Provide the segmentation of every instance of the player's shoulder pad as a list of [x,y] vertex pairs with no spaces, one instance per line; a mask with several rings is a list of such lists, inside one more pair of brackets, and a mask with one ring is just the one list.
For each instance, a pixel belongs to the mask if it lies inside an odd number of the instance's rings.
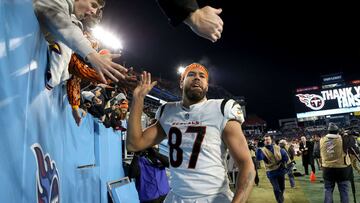
[[221,112],[225,118],[229,119],[230,120],[235,120],[241,122],[239,123],[243,123],[244,121],[244,117],[242,109],[239,103],[232,99],[224,99],[221,104],[220,109],[221,107]]
[[155,117],[157,120],[161,120],[160,119],[163,115],[166,109],[167,112],[168,110],[173,108],[177,105],[178,105],[179,102],[168,102],[166,103],[161,105],[158,109],[155,115]]
[[158,121],[159,120],[163,114],[164,112],[165,106],[168,104],[166,103],[162,105],[161,105],[156,112],[155,117]]

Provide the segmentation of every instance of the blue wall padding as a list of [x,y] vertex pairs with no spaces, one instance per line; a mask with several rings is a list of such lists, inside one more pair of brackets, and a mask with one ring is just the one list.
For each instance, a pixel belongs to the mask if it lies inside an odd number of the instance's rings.
[[[84,118],[80,127],[76,126],[71,114],[71,108],[68,103],[64,86],[55,87],[51,92],[44,88],[44,79],[47,60],[47,46],[40,31],[39,26],[33,11],[31,0],[1,0],[0,5],[0,145],[0,202],[13,202],[20,203],[37,202],[37,198],[44,198],[48,200],[52,198],[59,198],[60,202],[78,202],[83,203],[98,202],[107,203],[106,182],[119,179],[124,176],[121,155],[121,140],[119,134],[110,129],[106,129],[89,115]],[[42,188],[42,193],[38,193],[37,188]],[[41,187],[37,186],[41,182]]]

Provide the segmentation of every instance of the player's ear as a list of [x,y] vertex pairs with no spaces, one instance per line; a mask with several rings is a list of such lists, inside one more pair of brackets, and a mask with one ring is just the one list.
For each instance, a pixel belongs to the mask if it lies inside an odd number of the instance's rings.
[[180,79],[179,84],[180,89],[182,90],[183,88],[184,79]]

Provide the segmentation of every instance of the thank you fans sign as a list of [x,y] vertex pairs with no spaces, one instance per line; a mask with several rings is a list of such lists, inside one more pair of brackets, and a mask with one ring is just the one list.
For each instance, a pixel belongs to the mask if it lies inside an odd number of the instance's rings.
[[358,111],[360,111],[360,86],[349,86],[347,87],[340,87],[331,89],[321,90],[314,90],[298,93],[295,96],[295,106],[298,118],[311,117],[316,116],[336,114],[343,113],[348,113]]

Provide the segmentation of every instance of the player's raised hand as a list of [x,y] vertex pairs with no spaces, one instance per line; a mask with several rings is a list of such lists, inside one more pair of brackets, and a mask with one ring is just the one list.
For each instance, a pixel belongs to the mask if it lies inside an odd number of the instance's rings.
[[143,71],[141,75],[140,81],[139,82],[137,86],[133,92],[133,97],[136,98],[141,98],[141,99],[145,98],[145,97],[157,83],[157,81],[152,81],[151,78],[151,73],[149,73],[145,71]]

